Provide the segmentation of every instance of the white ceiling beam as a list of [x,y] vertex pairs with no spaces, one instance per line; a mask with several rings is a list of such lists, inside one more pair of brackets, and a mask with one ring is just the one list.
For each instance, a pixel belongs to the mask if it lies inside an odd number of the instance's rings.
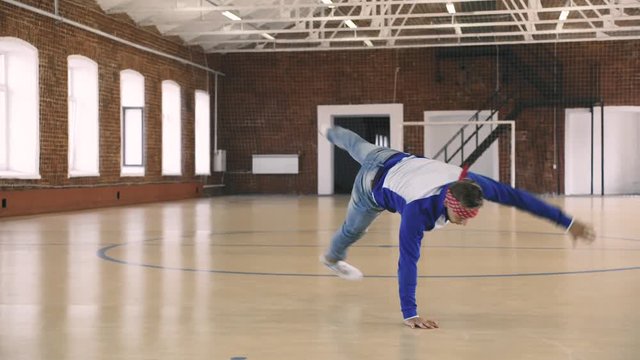
[[[601,18],[595,19],[594,19],[587,17],[585,13],[581,10],[578,10],[578,12],[581,16],[583,18],[586,20],[591,28],[595,29],[598,27],[593,24],[592,20],[599,21],[600,19]],[[607,37],[608,35],[601,31],[596,31],[596,36],[599,37]]]
[[[242,20],[234,21],[224,19],[226,24],[237,25],[245,23],[280,23],[306,21],[343,21],[348,19],[355,20],[370,20],[381,17],[391,20],[408,18],[417,19],[423,19],[439,17],[449,17],[452,15],[444,11],[436,13],[404,14],[393,14],[381,16],[363,16],[359,15],[347,16],[342,15],[334,16],[308,16],[296,18],[261,18],[257,17],[251,18],[243,18]],[[460,12],[456,13],[456,17],[479,17],[497,15],[510,15],[517,14],[528,15],[530,9],[523,9],[517,8],[508,10],[497,10],[466,12]],[[600,10],[609,10],[612,8],[608,5],[584,5],[584,6],[541,8],[536,13],[559,13],[563,10],[569,10],[573,11],[582,10],[591,10],[595,11]],[[623,7],[636,9],[640,6],[632,6],[627,4]],[[174,11],[179,12],[182,10],[170,10],[169,15]]]
[[513,20],[518,23],[518,27],[521,31],[525,38],[525,40],[531,40],[531,34],[527,30],[531,31],[527,26],[528,22],[523,14],[523,13],[516,12],[511,10],[519,10],[519,9],[514,0],[510,0],[513,7],[514,8],[510,8],[507,0],[503,0],[503,4],[509,11]]
[[[608,14],[604,14],[604,11],[598,10],[594,10],[598,15],[603,22],[604,26],[615,26],[614,15],[610,10]],[[585,0],[585,1],[589,6],[593,6],[593,5],[590,0]],[[603,0],[606,5],[607,1]]]
[[[284,4],[280,5],[271,3],[266,4],[262,3],[247,5],[236,5],[204,6],[205,10],[213,8],[218,11],[248,11],[282,9],[315,8],[334,8],[360,6],[363,4],[361,0],[342,1],[336,1],[332,4],[326,4],[319,2],[300,2],[292,4]],[[192,6],[185,7],[165,6],[154,6],[126,5],[121,7],[115,6],[110,9],[111,12],[150,12],[165,11],[168,9],[184,11],[202,11],[204,7]],[[442,0],[384,0],[386,4],[392,5],[413,4],[441,4]],[[449,2],[484,2],[488,0],[452,0]]]
[[[319,39],[321,35],[322,36],[324,40],[325,33],[323,32],[317,31],[313,33],[310,33],[308,37],[307,38],[311,39],[314,37]],[[327,20],[323,20],[320,24],[319,29],[323,29],[325,28],[328,21]],[[326,41],[321,41],[321,46],[329,47],[329,42]],[[332,8],[328,10],[331,12],[329,13],[333,14],[335,10],[335,8]],[[319,10],[324,13],[326,11],[323,7]],[[318,9],[315,10],[311,12],[314,12],[318,10]]]
[[[219,36],[260,34],[266,30],[243,30],[229,29],[227,30],[199,31],[195,32],[168,32],[168,34],[175,35],[180,35],[194,33],[201,35]],[[456,23],[462,28],[487,27],[491,26],[495,27],[504,26],[525,25],[528,21],[519,21],[514,21],[489,22],[483,23]],[[387,27],[391,30],[419,30],[438,29],[453,28],[451,24],[429,24],[425,25],[394,25]],[[345,28],[340,28],[319,28],[313,30],[320,32],[345,32],[352,33],[358,31],[375,31],[379,28],[361,27],[355,29]],[[272,29],[267,31],[271,34],[280,34],[284,33],[297,34],[309,32],[307,30],[291,28],[292,29]],[[556,19],[540,20],[534,22],[534,25],[555,24],[559,21]],[[585,19],[578,18],[574,19],[568,19],[563,22],[567,23],[585,23]],[[640,20],[640,15],[636,16],[627,16],[624,20]],[[627,28],[628,27],[612,27],[614,30]],[[541,32],[537,30],[532,34],[537,34]],[[515,34],[519,32],[511,32]]]
[[[523,4],[523,8],[525,8],[528,10],[527,13],[528,16],[530,21],[539,21],[538,12],[542,7],[540,0],[528,0],[527,5],[523,2],[527,0],[521,0],[519,1]],[[531,29],[534,30],[536,29]]]
[[[148,7],[134,6],[108,11],[108,13],[119,12],[137,13],[152,12],[179,12],[224,11],[241,11],[272,10],[276,10],[280,8],[273,6],[266,7],[256,5],[255,7],[251,6],[222,6],[216,7],[212,6],[180,7]],[[627,3],[596,5],[575,5],[574,8],[583,10],[606,9],[610,9],[613,7],[619,10],[623,10],[628,8],[633,9],[638,9],[638,2],[633,3]],[[476,11],[472,12],[462,12],[458,15],[483,15],[490,14],[495,11]],[[559,11],[565,7],[541,7],[537,12],[548,12]],[[304,6],[300,5],[299,8],[320,8],[330,6],[320,3],[316,5],[308,5]],[[452,0],[451,2],[478,2],[487,0]],[[337,9],[347,3],[335,3]],[[360,3],[350,2],[350,6],[358,6]],[[439,0],[431,4],[443,4],[443,1]],[[390,5],[402,5],[398,2],[395,2]],[[521,9],[520,12],[527,12],[529,9]],[[414,2],[406,0],[408,5]],[[291,9],[297,9],[292,6]]]
[[[398,37],[402,30],[398,30],[392,35],[393,39],[387,41],[388,46],[389,45],[395,45],[395,41]],[[404,17],[401,22],[400,26],[402,29],[405,25],[408,19],[408,17]],[[410,3],[411,7],[408,12],[408,13],[412,13],[416,5],[417,4],[411,4]],[[396,15],[400,14],[400,12],[404,5],[402,5],[398,7],[396,14]],[[392,33],[391,25],[387,25],[386,30],[390,33]],[[393,22],[391,21],[388,23],[390,24]],[[388,36],[392,34],[388,34],[387,36]]]
[[368,3],[364,1],[362,1],[362,2],[359,7],[360,7],[360,15],[362,16],[366,16],[375,17],[376,14],[375,9],[375,4],[373,3]]
[[[436,47],[483,46],[508,45],[528,43],[529,44],[534,43],[538,44],[547,43],[576,43],[583,42],[604,41],[607,39],[591,38],[565,39],[557,38],[558,39],[533,40],[528,42],[520,41],[478,41],[466,43],[451,42],[449,43],[434,41],[430,43],[419,44],[401,45],[386,46],[385,49],[402,49],[413,48]],[[239,49],[210,49],[207,53],[243,53],[266,52],[292,52],[329,51],[342,51],[355,50],[374,49],[376,48],[357,47],[350,46],[346,47],[335,47],[327,48],[315,47],[293,48],[277,48],[253,49],[249,48]],[[640,40],[640,36],[635,36],[627,35],[619,39],[632,40]]]
[[[336,36],[340,30],[340,28],[337,28],[328,30],[332,32],[328,39],[329,41],[324,45],[326,46],[330,44],[330,43]],[[359,8],[355,6],[351,8],[350,8],[348,13],[346,14],[347,20],[351,20],[353,13]],[[348,28],[346,24],[344,22],[340,25],[343,26],[344,30],[353,32],[354,39],[356,36],[357,38],[357,33],[355,30]],[[338,8],[334,8],[334,11],[339,13],[344,14],[343,10]],[[365,0],[360,0],[363,1]],[[362,15],[362,10],[361,13]]]
[[[309,10],[307,16],[312,18],[315,20],[308,21],[308,25],[313,31],[309,33],[307,37],[309,39],[323,39],[323,46],[328,46],[329,43],[325,41],[326,33],[322,30],[326,28],[327,20],[321,21],[318,28],[313,28],[313,25],[317,16],[315,15],[319,12],[324,13],[326,8],[314,8]],[[331,14],[335,13],[336,8],[328,8]]]
[[[599,10],[594,10],[594,11],[601,19],[605,20],[605,19],[607,15],[603,14],[604,13]],[[586,4],[590,6],[591,8],[593,5],[593,3],[589,0],[584,0]],[[606,1],[603,0],[605,3],[606,5]]]
[[[393,39],[402,40],[416,40],[439,39],[448,39],[467,38],[471,39],[497,37],[511,37],[522,34],[519,32],[495,32],[493,33],[488,33],[474,34],[470,33],[456,34],[413,35],[394,37],[368,37],[364,36],[352,37],[341,37],[332,39],[333,42],[358,42]],[[536,35],[569,35],[576,34],[595,33],[594,29],[574,29],[552,30],[544,30],[536,32]],[[640,34],[640,26],[632,26],[623,28],[619,27],[615,28],[601,28],[600,31],[615,32],[619,32],[638,31]],[[293,44],[310,43],[307,39],[276,39],[275,44]],[[244,43],[244,40],[221,40],[214,43],[219,44],[225,44]],[[202,44],[208,44],[213,42],[202,41]],[[311,43],[318,43],[318,41]]]
[[[495,43],[535,43],[542,39],[564,40],[564,33],[573,42],[572,34],[586,34],[586,36],[574,36],[594,39],[604,37],[628,39],[636,35],[633,21],[625,22],[617,20],[640,20],[640,16],[630,10],[640,10],[640,0],[576,0],[580,5],[562,0],[563,7],[544,2],[554,7],[543,8],[540,0],[502,0],[503,10],[477,2],[486,0],[361,0],[335,0],[331,3],[324,3],[318,0],[157,0],[145,2],[141,0],[97,0],[103,8],[111,12],[125,11],[140,25],[155,25],[164,35],[178,35],[191,45],[201,44],[209,51],[215,52],[256,49],[262,51],[287,51],[319,47],[334,49],[346,47],[364,48],[363,42],[385,48],[396,47],[413,47],[413,41],[419,46],[433,46],[439,41],[449,44],[481,43],[495,37]],[[477,3],[478,11],[454,13],[442,12],[447,2],[454,3],[459,11],[461,3]],[[220,15],[222,11],[231,11],[240,16],[242,20],[232,21]],[[562,10],[571,10],[571,18],[561,22],[558,18]],[[358,28],[352,29],[343,25],[346,20],[354,21]],[[568,29],[570,24],[577,24],[580,29]],[[424,13],[435,8],[438,12]],[[424,4],[433,5],[429,7],[417,7]],[[276,39],[265,38],[265,33]],[[537,28],[549,29],[538,32]]]
[[[223,28],[215,30],[177,31],[167,31],[165,35],[196,35],[219,36],[260,34],[260,33],[267,32],[272,35],[281,34],[301,34],[308,33],[310,29],[299,29],[295,28],[283,29],[272,29],[266,30],[260,29],[256,30],[244,29]],[[390,31],[397,30],[425,30],[453,28],[456,26],[463,28],[491,27],[524,26],[528,21],[503,21],[505,22],[470,23],[442,24],[414,25],[396,25],[387,27]],[[334,32],[353,33],[359,31],[379,31],[379,28],[361,27],[355,29],[345,28],[315,28],[312,32]],[[559,22],[556,18],[549,20],[539,20],[533,23],[533,25],[557,24]],[[585,19],[579,18],[574,19],[567,19],[563,23],[586,23]],[[640,16],[629,16],[624,20],[640,20]],[[627,27],[612,26],[613,29],[618,28],[623,29]],[[536,30],[530,33],[534,34],[540,33]],[[521,28],[518,32],[522,33]]]
[[[559,18],[558,17],[558,22],[556,26],[556,30],[562,30],[565,22],[568,20],[568,16],[570,16],[570,11],[567,16],[567,19],[563,20],[562,20]],[[565,7],[567,7],[571,5],[571,0],[566,0],[565,5]],[[563,11],[568,10],[570,9],[563,9]],[[560,16],[562,16],[562,12],[561,10]]]
[[[525,1],[527,0],[519,0],[520,4],[523,9],[528,9],[526,16],[528,21],[525,25],[528,32],[532,32],[536,30],[535,27],[534,22],[539,20],[537,10],[541,7],[540,0],[529,0],[526,4]],[[526,39],[529,40],[531,39]]]
[[[302,8],[297,8],[294,16],[286,20],[290,21],[290,25],[284,26],[289,29],[303,29],[308,30],[307,39],[312,40],[319,40],[326,35],[324,32],[320,31],[320,29],[324,29],[327,22],[327,20],[315,20],[320,17],[316,16],[319,12],[323,13],[329,10],[330,15],[334,13],[335,8],[316,7],[312,8],[307,8],[307,15],[301,15]],[[322,21],[317,29],[314,26],[314,21]]]
[[378,4],[377,7],[377,11],[378,9],[376,16],[372,17],[372,21],[371,26],[373,27],[377,27],[382,28],[386,25],[384,21],[388,18],[385,16],[390,14],[390,12],[391,6],[387,4]]

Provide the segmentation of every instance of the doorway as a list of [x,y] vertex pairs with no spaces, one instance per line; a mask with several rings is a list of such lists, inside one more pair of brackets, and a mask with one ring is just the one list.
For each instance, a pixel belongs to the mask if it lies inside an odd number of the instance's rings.
[[[356,118],[365,118],[388,117],[389,121],[389,147],[396,150],[403,151],[403,104],[367,104],[365,105],[319,105],[317,108],[317,126],[318,132],[322,127],[332,125],[335,118],[344,117],[350,120]],[[318,195],[329,195],[334,193],[334,168],[333,164],[334,160],[334,146],[321,135],[318,133],[317,137],[318,141],[317,146],[317,169]]]
[[[338,117],[334,118],[334,125],[348,129],[354,132],[366,140],[379,146],[384,146],[389,147],[390,127],[389,116],[382,116],[380,117]],[[337,148],[334,152],[334,194],[350,194],[357,174],[360,168],[360,164],[356,161],[345,151]]]

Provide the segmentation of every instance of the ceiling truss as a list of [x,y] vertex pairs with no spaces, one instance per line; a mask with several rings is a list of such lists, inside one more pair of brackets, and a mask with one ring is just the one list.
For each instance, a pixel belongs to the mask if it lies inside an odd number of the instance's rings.
[[126,13],[141,26],[156,26],[162,34],[181,37],[187,44],[201,46],[207,52],[301,51],[474,45],[634,39],[640,39],[640,0],[371,0],[115,0],[97,0],[101,7],[108,13]]

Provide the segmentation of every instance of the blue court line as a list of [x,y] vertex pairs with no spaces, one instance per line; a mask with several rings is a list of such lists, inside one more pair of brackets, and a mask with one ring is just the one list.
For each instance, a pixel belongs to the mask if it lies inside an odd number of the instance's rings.
[[[525,246],[521,247],[470,245],[430,245],[423,243],[420,248],[443,248],[466,249],[488,249],[511,250],[560,250],[583,251],[640,251],[640,248],[597,248],[591,247],[585,248],[557,247],[529,247]],[[252,244],[250,243],[238,244],[208,243],[207,246],[218,247],[254,247],[277,248],[323,248],[327,245],[285,244]],[[398,245],[392,244],[364,244],[360,245],[354,245],[350,248],[398,248]],[[192,243],[183,243],[179,246],[186,247],[191,247],[196,246],[198,242]],[[165,245],[158,243],[151,243],[144,246],[155,246],[160,247]],[[130,245],[135,244],[138,242],[130,242],[122,245]]]
[[[113,258],[106,253],[111,249],[125,245],[123,244],[115,244],[98,250],[97,256],[104,260],[125,265],[136,266],[147,268],[166,270],[192,272],[201,272],[221,274],[267,276],[307,277],[336,277],[332,274],[285,273],[269,272],[251,272],[188,268],[171,267],[149,264],[131,262]],[[632,270],[640,270],[640,266],[634,266],[632,267],[587,270],[575,271],[553,272],[518,273],[506,274],[466,274],[444,275],[419,275],[418,278],[430,278],[434,279],[451,278],[487,278],[510,277],[541,276],[568,275],[627,271]],[[365,275],[364,278],[391,278],[395,279],[397,275]]]
[[[579,247],[575,248],[567,247],[529,247],[525,246],[521,247],[495,246],[469,245],[430,245],[423,243],[420,248],[437,248],[441,249],[445,248],[460,249],[483,249],[506,250],[511,250],[515,251],[520,250],[548,251],[565,250],[589,252],[596,251],[640,251],[640,248],[609,248],[587,247]],[[229,247],[284,248],[314,248],[325,247],[325,245],[284,244],[232,244],[210,243],[206,246],[219,247]],[[6,243],[0,242],[0,246],[7,247],[34,247],[57,246],[71,246],[76,247],[80,246],[93,247],[96,245],[106,246],[113,245],[113,243],[105,244],[98,244],[86,243],[80,244],[58,243]],[[398,248],[398,245],[392,244],[364,244],[360,245],[354,245],[350,248]],[[183,243],[179,246],[186,247],[191,247],[196,246],[196,243]],[[164,244],[154,243],[144,245],[147,246],[162,246]],[[135,244],[140,242],[130,242],[125,244],[118,244],[122,246]],[[151,240],[144,240],[145,243]]]
[[[170,267],[152,264],[136,263],[118,259],[110,256],[106,253],[115,248],[126,246],[133,243],[123,243],[121,244],[115,244],[104,247],[98,250],[97,256],[104,260],[120,264],[126,265],[165,270],[193,272],[202,272],[220,274],[242,275],[265,276],[309,277],[336,277],[332,274],[285,273],[271,272],[250,272],[207,269],[188,268]],[[570,275],[616,272],[635,270],[640,270],[640,266],[602,269],[582,270],[574,271],[552,272],[517,273],[505,274],[463,274],[441,275],[419,275],[418,278],[442,279],[449,278],[490,278],[513,277],[547,276]],[[442,247],[465,248],[513,249],[516,250],[519,248],[507,247],[480,247],[458,246],[449,246],[443,245]],[[366,278],[391,278],[395,279],[397,275],[365,275]],[[534,248],[529,249],[544,250],[573,250],[570,248]],[[157,238],[139,241],[135,243],[148,243],[158,241],[163,239]],[[317,247],[320,245],[302,245],[298,247]],[[381,247],[380,245],[359,246],[362,247]],[[382,245],[383,247],[391,247],[395,245]],[[289,245],[283,245],[287,247],[296,247]],[[277,245],[265,245],[268,246],[279,246]],[[428,247],[439,247],[437,246],[425,246]],[[226,245],[217,245],[220,246],[228,246]]]
[[[337,230],[320,229],[298,230],[293,230],[284,229],[280,230],[269,230],[249,231],[245,230],[216,232],[208,232],[209,236],[220,235],[229,235],[252,234],[286,233],[308,233],[329,232],[333,233]],[[464,232],[467,233],[479,232],[484,233],[504,233],[517,234],[540,235],[565,237],[570,236],[563,232],[549,232],[527,231],[503,230],[473,229],[464,228]],[[597,236],[597,238],[617,240],[634,241],[640,242],[640,239],[636,238],[619,237],[611,236]],[[378,234],[380,233],[389,234],[389,230],[368,230],[367,234],[374,233]],[[458,232],[461,230],[449,229],[439,229],[438,232]],[[188,237],[196,234],[196,232],[188,233]],[[396,233],[392,236],[397,236],[397,230]]]

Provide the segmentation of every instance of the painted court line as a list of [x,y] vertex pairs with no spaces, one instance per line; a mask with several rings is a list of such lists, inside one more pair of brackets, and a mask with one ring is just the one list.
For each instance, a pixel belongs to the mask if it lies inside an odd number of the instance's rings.
[[[116,248],[134,244],[134,243],[122,243],[109,245],[98,250],[97,256],[104,260],[124,265],[135,266],[164,270],[194,272],[203,272],[219,274],[263,276],[313,277],[336,277],[332,274],[295,273],[277,272],[250,272],[209,269],[170,267],[160,265],[130,262],[110,256],[108,252]],[[496,274],[453,274],[431,275],[418,275],[419,278],[441,279],[462,278],[489,278],[512,277],[551,276],[618,272],[625,271],[640,270],[640,266],[632,266],[628,267],[580,270],[574,271],[540,272]],[[496,249],[527,250],[570,250],[570,248],[547,248],[525,247],[521,248],[513,247],[496,247],[489,246],[485,247],[473,246],[444,246],[425,246],[428,247],[438,247]],[[365,275],[366,278],[379,278],[383,279],[390,278],[396,279],[398,277],[395,275]],[[139,241],[135,243],[151,244],[162,239],[156,238]],[[392,246],[385,246],[375,245],[373,246],[386,248]],[[309,245],[300,245],[300,247],[312,247]],[[250,233],[243,230],[241,233]],[[223,233],[228,235],[234,233]],[[313,245],[314,248],[320,245]],[[252,233],[262,233],[259,231]]]

